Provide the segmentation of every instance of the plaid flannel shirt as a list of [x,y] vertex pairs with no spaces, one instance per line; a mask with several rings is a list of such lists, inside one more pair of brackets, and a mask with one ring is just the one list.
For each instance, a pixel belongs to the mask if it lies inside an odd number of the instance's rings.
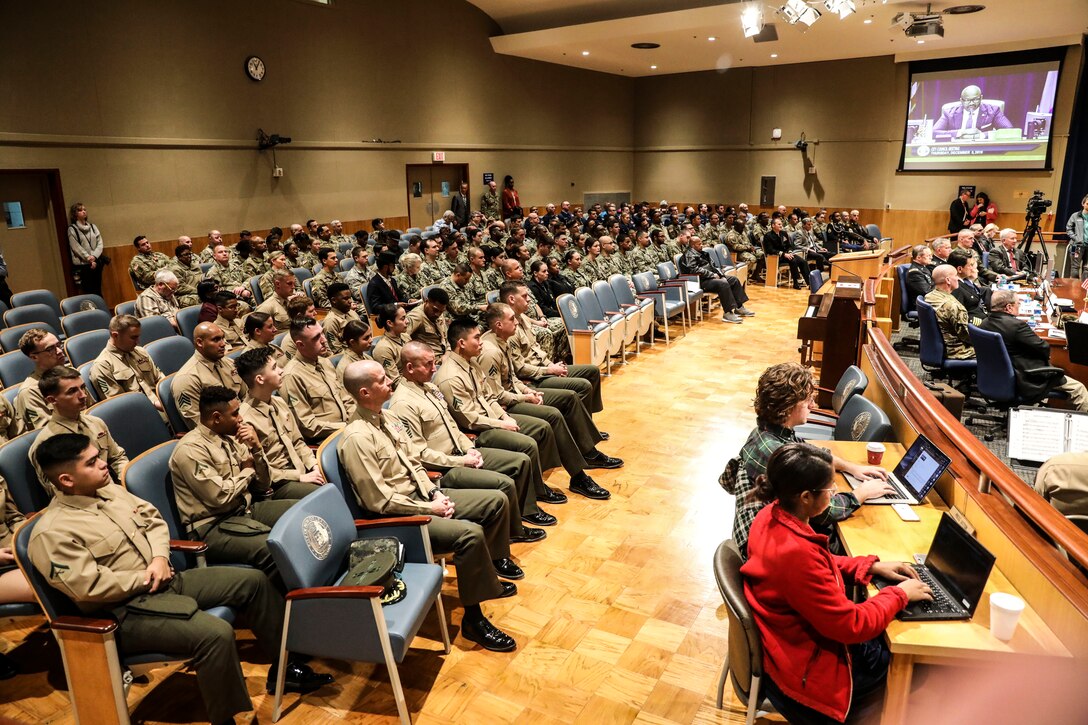
[[[784,444],[802,441],[792,429],[758,420],[757,426],[749,436],[739,454],[741,464],[738,471],[736,489],[736,510],[733,528],[733,538],[743,556],[747,558],[748,533],[756,515],[767,504],[753,497],[756,478],[766,472],[767,463],[772,453]],[[853,493],[837,493],[832,496],[828,510],[810,520],[810,525],[820,533],[827,533],[835,521],[843,520],[850,516],[860,505]]]

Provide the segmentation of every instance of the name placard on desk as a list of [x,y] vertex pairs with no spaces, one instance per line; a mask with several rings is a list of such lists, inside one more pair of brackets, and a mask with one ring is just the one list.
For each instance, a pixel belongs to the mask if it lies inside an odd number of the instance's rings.
[[862,289],[862,283],[856,282],[837,282],[836,284],[837,288],[844,289]]

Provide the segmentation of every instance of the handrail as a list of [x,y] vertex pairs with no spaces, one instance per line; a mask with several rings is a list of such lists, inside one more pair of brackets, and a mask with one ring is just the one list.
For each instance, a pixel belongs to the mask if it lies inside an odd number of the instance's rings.
[[[1049,241],[1056,243],[1060,243],[1069,239],[1062,239],[1055,239],[1056,236],[1068,237],[1064,229],[1049,231],[1040,229],[1038,232],[1045,242],[1047,236],[1051,237]],[[952,242],[959,232],[939,235],[924,240],[926,244],[930,244],[939,239],[948,239]]]
[[974,467],[1005,495],[1022,514],[1067,552],[1070,559],[1083,567],[1088,567],[1088,539],[1081,530],[1045,501],[964,427],[957,419],[926,390],[920,386],[920,382],[904,363],[880,330],[874,327],[870,329],[868,339],[903,387],[895,396],[902,399],[909,392],[928,418],[933,421]]

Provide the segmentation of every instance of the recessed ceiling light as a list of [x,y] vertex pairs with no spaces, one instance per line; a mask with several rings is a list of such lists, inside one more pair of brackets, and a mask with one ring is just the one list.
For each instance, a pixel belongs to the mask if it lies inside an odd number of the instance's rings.
[[773,53],[769,56],[773,59],[777,58],[778,56],[778,54],[777,53]]
[[924,44],[926,40],[920,39],[918,41],[917,39],[917,44]]
[[708,37],[708,41],[712,42],[716,41],[716,37],[712,36],[709,36],[711,37]]
[[637,42],[630,45],[634,49],[647,50],[652,49],[656,49],[660,47],[660,43],[650,42]]
[[655,70],[659,67],[656,65],[651,65],[650,68],[651,70]]
[[590,54],[590,52],[586,50],[581,52],[582,56],[589,56]]
[[863,24],[872,24],[873,21],[872,18],[868,18],[863,21]]

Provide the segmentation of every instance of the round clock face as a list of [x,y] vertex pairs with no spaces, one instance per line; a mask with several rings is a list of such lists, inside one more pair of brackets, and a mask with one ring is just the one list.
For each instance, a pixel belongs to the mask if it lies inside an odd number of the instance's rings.
[[265,74],[265,64],[258,56],[251,56],[246,60],[245,69],[248,77],[255,81],[261,81]]

